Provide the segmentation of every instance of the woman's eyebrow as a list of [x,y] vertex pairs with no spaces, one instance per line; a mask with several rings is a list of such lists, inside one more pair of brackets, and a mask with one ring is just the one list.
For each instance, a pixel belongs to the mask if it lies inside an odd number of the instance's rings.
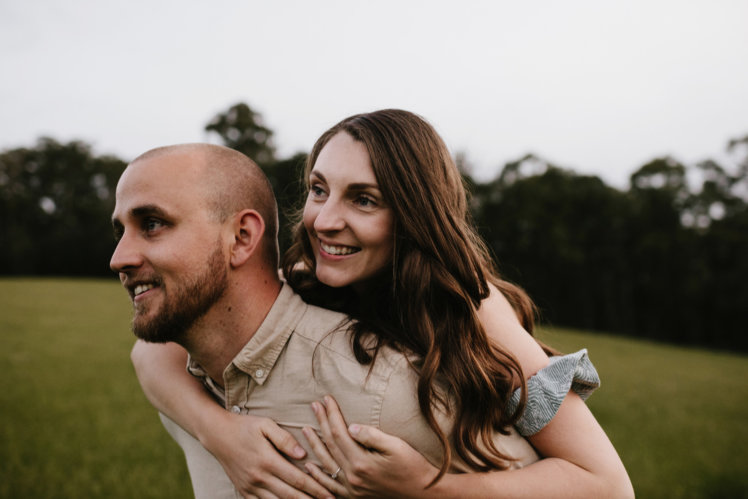
[[351,190],[361,190],[374,189],[378,191],[380,191],[379,187],[375,182],[374,184],[370,183],[352,183],[354,184],[349,184],[348,188]]
[[[380,189],[377,183],[357,182],[359,183],[353,183],[346,186],[348,190],[357,191],[365,190],[370,189],[374,189],[380,192]],[[326,177],[320,172],[316,170],[312,170],[310,173],[310,177],[315,177],[322,181],[322,182],[327,183]]]

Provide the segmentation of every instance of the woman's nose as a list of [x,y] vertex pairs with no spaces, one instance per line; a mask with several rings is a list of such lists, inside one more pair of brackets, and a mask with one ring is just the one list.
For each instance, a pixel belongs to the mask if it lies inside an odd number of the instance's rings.
[[314,230],[320,232],[341,231],[345,226],[345,222],[340,204],[333,199],[328,199],[320,207],[314,221]]

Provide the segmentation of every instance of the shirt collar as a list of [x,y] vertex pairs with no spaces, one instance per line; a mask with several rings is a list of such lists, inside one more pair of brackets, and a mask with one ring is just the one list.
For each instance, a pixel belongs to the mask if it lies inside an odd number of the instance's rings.
[[231,362],[236,368],[250,376],[256,383],[263,385],[291,335],[306,310],[307,306],[288,284],[283,284],[280,293],[263,322],[247,344],[235,357]]

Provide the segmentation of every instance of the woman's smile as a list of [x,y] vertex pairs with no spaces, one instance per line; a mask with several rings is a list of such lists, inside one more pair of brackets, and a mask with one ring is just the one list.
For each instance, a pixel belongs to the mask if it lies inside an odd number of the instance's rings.
[[354,247],[352,246],[342,245],[326,244],[320,240],[319,242],[321,250],[328,255],[335,256],[341,256],[350,255],[361,251],[361,248]]
[[342,287],[366,281],[391,264],[394,243],[392,211],[386,203],[380,190],[365,145],[344,132],[340,132],[331,138],[321,151],[316,160],[309,179],[310,189],[304,210],[303,221],[313,249],[316,262],[316,275],[320,282],[333,287]]

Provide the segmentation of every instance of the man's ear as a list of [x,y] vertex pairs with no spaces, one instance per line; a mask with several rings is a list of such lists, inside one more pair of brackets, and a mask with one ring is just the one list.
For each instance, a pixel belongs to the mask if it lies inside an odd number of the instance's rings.
[[234,239],[231,251],[231,258],[230,262],[233,267],[238,267],[245,263],[256,251],[264,235],[265,229],[264,221],[262,217],[257,211],[246,209],[234,215],[233,231]]

